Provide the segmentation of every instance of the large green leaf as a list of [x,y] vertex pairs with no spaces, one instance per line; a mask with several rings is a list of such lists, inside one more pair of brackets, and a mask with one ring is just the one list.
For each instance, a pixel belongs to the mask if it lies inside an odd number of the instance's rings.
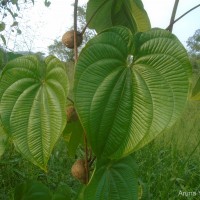
[[183,110],[187,99],[189,84],[189,78],[191,71],[191,66],[186,51],[183,46],[175,36],[167,31],[159,29],[153,29],[144,33],[137,33],[134,38],[130,31],[124,27],[114,27],[103,32],[91,40],[81,52],[76,68],[74,92],[75,92],[75,103],[77,110],[87,134],[90,143],[94,152],[98,157],[103,156],[111,158],[118,158],[129,154],[135,150],[142,147],[153,139],[166,128],[172,126]]
[[199,77],[192,91],[192,95],[191,99],[194,100],[198,100],[199,102],[200,98],[200,77]]
[[84,192],[84,200],[137,200],[138,192],[137,166],[132,156],[129,156],[122,159],[115,161],[106,161],[102,162],[102,161],[98,162],[94,173],[91,180],[86,188]]
[[3,70],[0,85],[0,96],[1,100],[0,107],[0,111],[3,125],[11,136],[18,151],[22,153],[28,160],[45,170],[50,155],[54,146],[61,134],[66,124],[66,116],[65,112],[67,87],[68,83],[67,78],[63,64],[56,58],[52,56],[47,57],[43,62],[38,60],[36,56],[24,56],[9,62]]
[[147,14],[144,8],[141,0],[128,0],[124,1],[120,0],[90,0],[87,5],[86,18],[86,19],[89,23],[90,20],[89,27],[90,28],[94,29],[98,32],[99,32],[107,28],[118,25],[122,25],[127,27],[134,33],[138,31],[145,31],[150,29],[150,22]]

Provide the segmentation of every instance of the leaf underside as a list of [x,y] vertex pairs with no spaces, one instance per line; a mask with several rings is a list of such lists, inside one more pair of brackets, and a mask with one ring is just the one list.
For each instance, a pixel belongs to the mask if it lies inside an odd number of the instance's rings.
[[76,107],[90,142],[92,148],[97,157],[118,158],[125,156],[147,144],[165,129],[173,125],[182,112],[184,108],[187,98],[189,83],[188,79],[191,72],[191,68],[186,51],[177,38],[172,34],[167,31],[159,29],[155,29],[142,33],[137,33],[134,37],[129,30],[124,27],[115,27],[104,31],[90,41],[82,51],[79,58],[76,68],[74,91]]
[[68,85],[67,78],[63,64],[56,58],[52,56],[47,57],[44,62],[40,61],[34,56],[24,56],[11,61],[7,64],[3,71],[0,83],[0,99],[1,97],[0,111],[3,125],[4,125],[11,137],[18,151],[31,162],[45,170],[50,155],[54,146],[61,134],[65,126],[66,122],[65,108],[66,104],[67,86]]

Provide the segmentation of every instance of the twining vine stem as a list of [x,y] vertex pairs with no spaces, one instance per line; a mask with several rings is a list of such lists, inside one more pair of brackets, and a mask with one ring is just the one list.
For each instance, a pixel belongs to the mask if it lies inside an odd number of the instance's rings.
[[[78,54],[77,39],[77,12],[78,4],[78,0],[75,0],[74,7],[74,49],[75,65],[77,62],[78,58]],[[84,136],[83,134],[84,138],[85,152],[85,166],[86,178],[85,183],[87,184],[89,181],[89,174],[88,159],[88,149],[87,138],[85,130],[84,131]]]
[[173,29],[173,23],[174,25],[173,21],[174,22],[177,10],[178,6],[179,0],[175,0],[175,1],[172,13],[170,21],[170,24],[168,28],[168,29],[171,33]]
[[78,55],[77,40],[77,14],[78,0],[75,0],[74,9],[74,51],[75,63],[76,63],[78,59]]
[[195,6],[183,14],[175,20],[169,24],[169,26],[165,29],[168,30],[169,30],[172,25],[174,24],[186,15],[195,9],[199,7],[200,7],[200,4],[199,4]]
[[81,33],[82,35],[86,32],[85,31],[92,20],[98,12],[105,4],[105,2],[106,4],[108,0],[106,0],[101,3],[103,4],[100,4],[100,5],[95,11],[92,15],[83,29]]

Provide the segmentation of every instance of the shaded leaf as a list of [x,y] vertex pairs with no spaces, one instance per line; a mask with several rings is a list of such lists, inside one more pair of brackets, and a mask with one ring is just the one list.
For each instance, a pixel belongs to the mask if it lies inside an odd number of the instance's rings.
[[0,111],[3,125],[11,136],[18,151],[31,162],[45,170],[50,155],[55,144],[61,135],[66,123],[66,116],[65,111],[67,91],[67,84],[68,86],[67,77],[63,64],[59,60],[52,56],[47,57],[43,62],[38,60],[36,56],[23,56],[9,62],[3,70],[0,85],[0,99],[1,97]]
[[132,156],[129,156],[122,159],[115,161],[97,161],[97,165],[94,173],[91,180],[86,188],[84,192],[84,199],[87,200],[122,200],[120,199],[127,200],[137,200],[138,198],[138,183],[137,170],[137,166],[134,159],[133,160]]
[[189,85],[189,79],[191,72],[191,66],[185,49],[178,39],[174,35],[167,31],[160,29],[155,29],[142,33],[138,33],[133,37],[130,31],[124,27],[115,27],[104,31],[90,41],[82,51],[76,66],[75,83],[74,87],[75,101],[76,108],[93,150],[97,157],[119,158],[125,156],[147,144],[165,129],[173,125],[184,109],[187,98]]
[[[118,0],[90,0],[87,5],[86,18],[87,22],[91,21],[90,22],[88,27],[94,29],[98,32],[99,32],[107,28],[118,25],[122,25],[128,27],[134,33],[140,31],[145,31],[149,29],[150,29],[150,22],[147,14],[144,8],[141,0],[128,0],[124,1]],[[91,17],[93,19],[90,21]]]
[[76,153],[77,147],[80,145],[78,144],[83,144],[83,129],[81,124],[79,120],[75,121],[73,121],[67,124],[67,125],[63,133],[63,136],[65,140],[67,143],[67,147],[69,156],[74,157]]
[[28,182],[18,185],[15,190],[14,199],[17,200],[48,200],[52,199],[52,197],[51,193],[47,187],[43,184],[35,181],[28,181]]

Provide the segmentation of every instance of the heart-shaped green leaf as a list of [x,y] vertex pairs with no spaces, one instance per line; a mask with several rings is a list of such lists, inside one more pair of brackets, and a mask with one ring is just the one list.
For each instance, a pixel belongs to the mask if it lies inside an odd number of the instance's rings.
[[68,82],[67,81],[67,76],[63,64],[56,58],[52,56],[47,57],[44,62],[40,61],[34,56],[24,56],[11,61],[7,64],[3,71],[0,83],[0,97],[1,101],[0,106],[0,111],[3,124],[10,135],[18,151],[30,161],[45,170],[50,155],[54,146],[61,134],[66,124],[66,116],[65,112],[67,89]]
[[95,171],[89,184],[86,188],[84,192],[84,200],[137,200],[138,198],[138,185],[137,170],[137,166],[132,156],[129,156],[122,159],[115,161],[106,161],[102,162],[102,161],[98,162],[97,160],[97,165]]
[[76,68],[74,92],[75,92],[75,104],[93,150],[97,157],[103,156],[111,158],[118,158],[129,154],[135,150],[140,148],[149,142],[153,139],[166,128],[172,126],[183,110],[187,99],[189,84],[189,78],[191,71],[191,66],[186,51],[183,46],[175,36],[167,31],[159,29],[153,29],[144,33],[138,33],[133,37],[130,31],[124,27],[115,27],[104,31],[91,40],[81,52]]
[[90,0],[87,5],[86,18],[87,22],[91,22],[89,24],[89,28],[95,29],[98,33],[99,32],[107,28],[118,25],[122,25],[127,27],[134,33],[138,31],[145,31],[150,29],[150,22],[147,14],[144,8],[141,0],[128,0],[124,1],[120,0]]

